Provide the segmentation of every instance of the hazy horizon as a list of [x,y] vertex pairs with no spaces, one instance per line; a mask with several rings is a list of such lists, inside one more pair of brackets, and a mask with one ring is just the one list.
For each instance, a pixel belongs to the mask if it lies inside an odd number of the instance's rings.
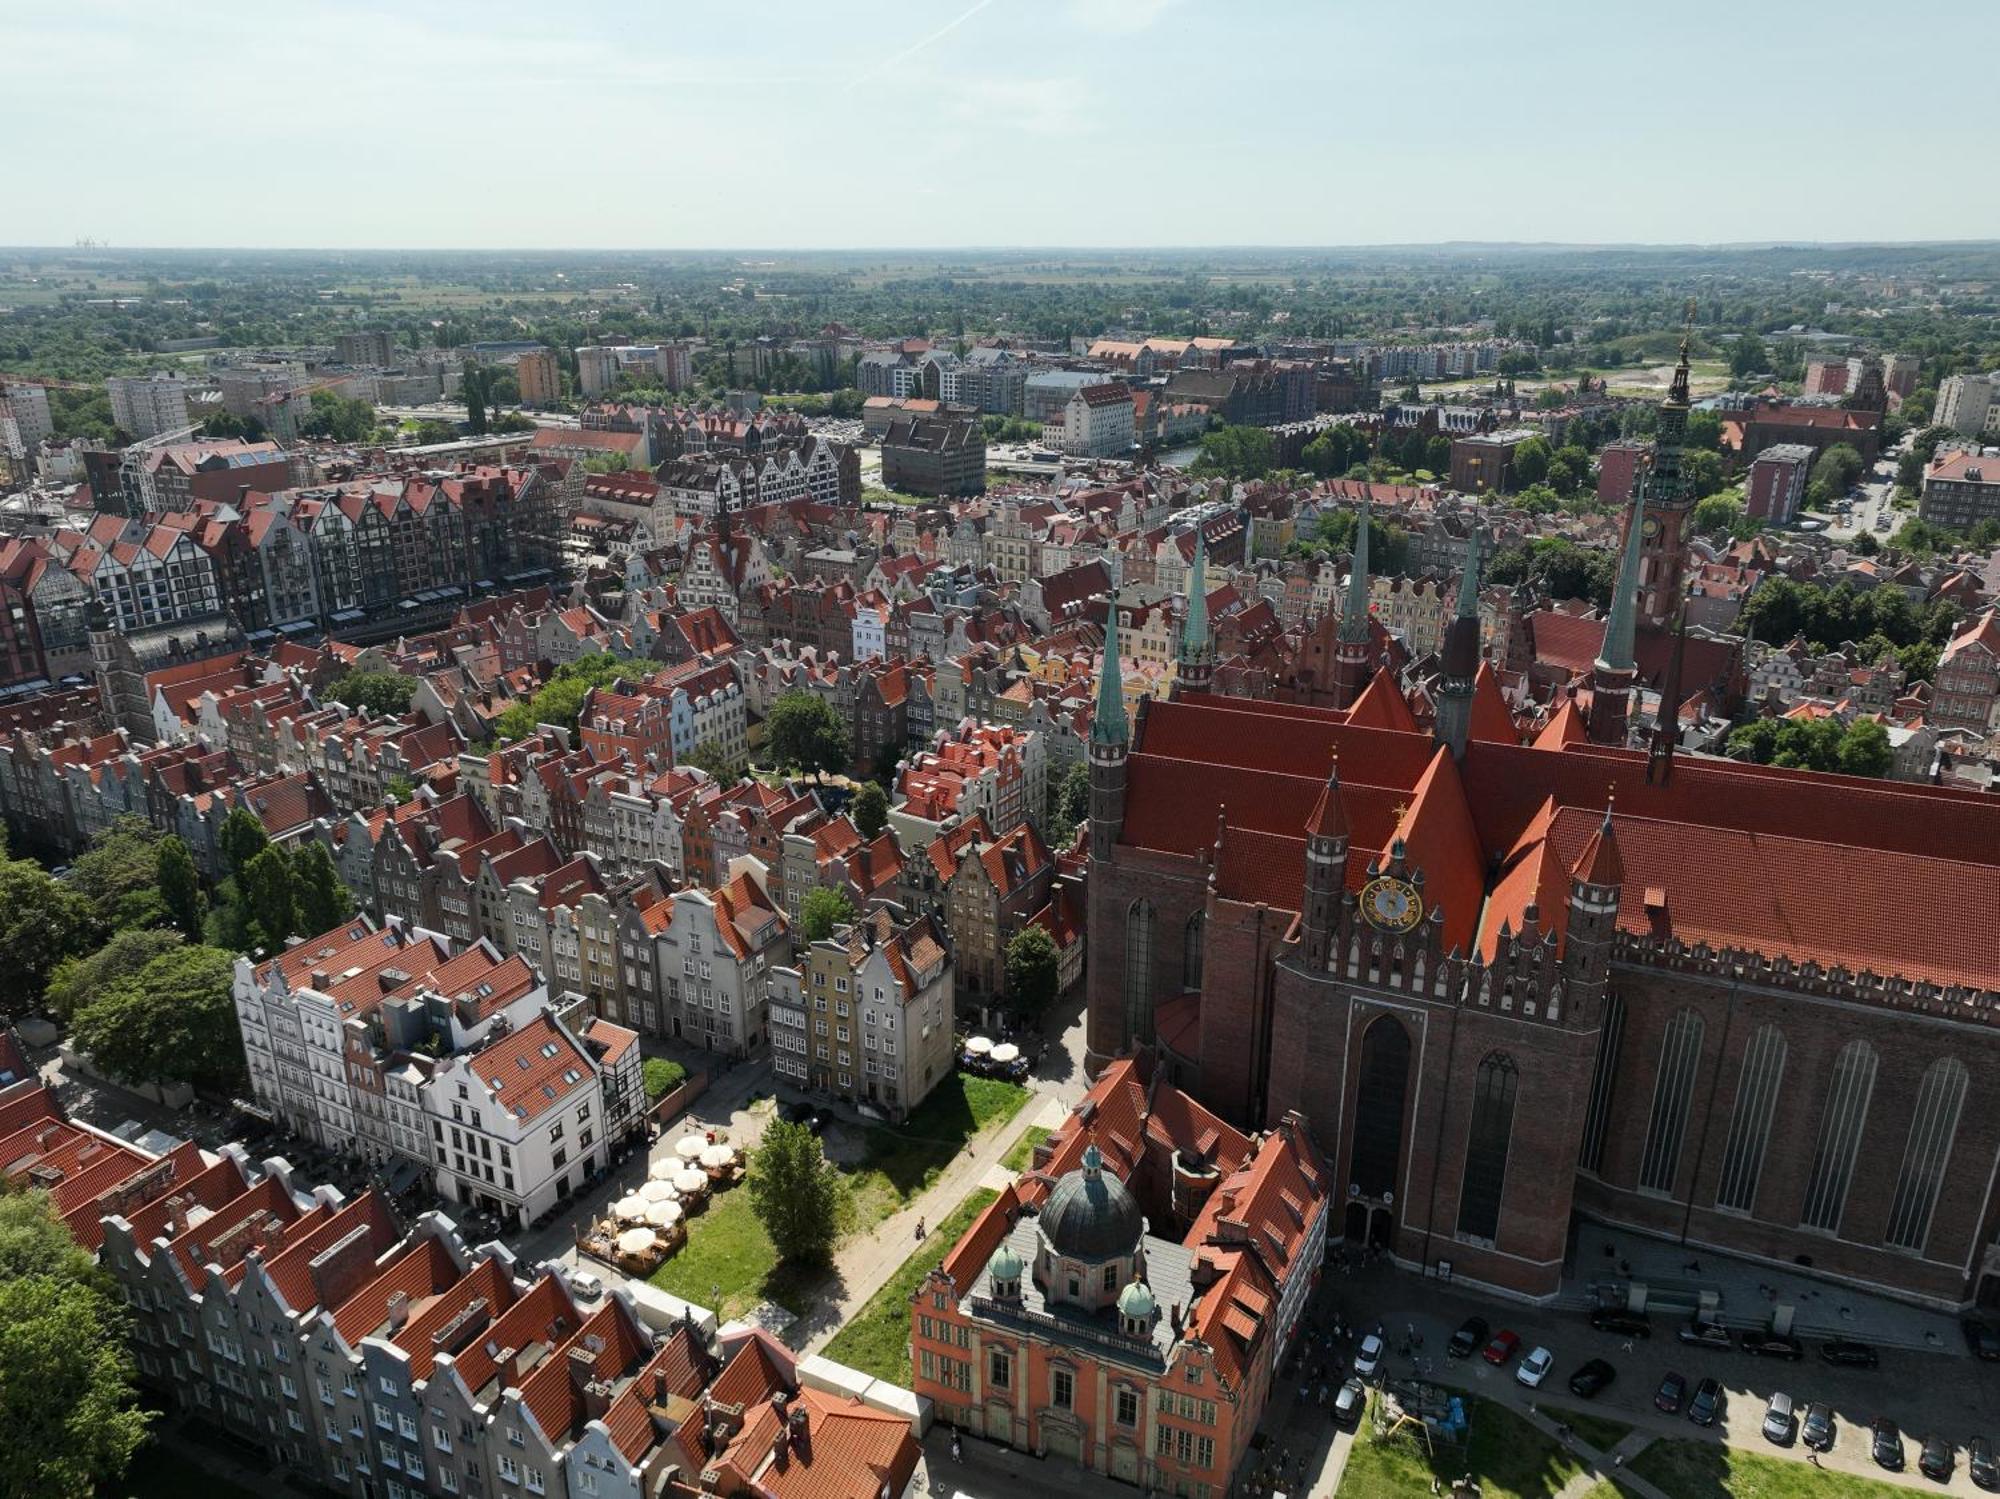
[[1985,0],[1944,0],[1907,24],[1857,0],[1614,7],[1542,0],[1507,7],[1443,0],[1419,12],[1296,0],[1229,8],[1182,0],[860,0],[840,6],[777,0],[748,12],[666,10],[609,0],[556,12],[510,0],[403,11],[376,0],[275,10],[235,0],[165,10],[136,0],[81,0],[10,19],[16,113],[40,123],[9,158],[8,240],[60,249],[86,237],[119,249],[471,249],[651,251],[1063,248],[1388,248],[1451,244],[1612,247],[1975,242],[2000,237],[2000,202],[1976,189],[1977,143],[1991,131],[1982,93],[1933,80],[1990,20]]

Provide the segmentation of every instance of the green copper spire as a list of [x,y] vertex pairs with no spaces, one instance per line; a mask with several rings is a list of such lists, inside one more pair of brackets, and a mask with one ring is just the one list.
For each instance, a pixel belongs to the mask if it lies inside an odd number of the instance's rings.
[[1457,599],[1456,615],[1460,618],[1476,618],[1478,614],[1480,551],[1480,532],[1476,521],[1469,529],[1466,556]]
[[1107,595],[1107,613],[1103,659],[1090,735],[1092,744],[1123,745],[1129,742],[1129,725],[1123,698],[1118,639],[1116,594]]
[[1634,651],[1636,602],[1640,579],[1642,546],[1648,481],[1643,475],[1636,491],[1625,543],[1624,555],[1617,581],[1602,646],[1596,664],[1601,669],[1614,672],[1636,672]]
[[1370,507],[1365,498],[1359,509],[1353,549],[1353,557],[1345,607],[1339,625],[1339,639],[1351,643],[1367,640],[1369,610],[1368,551]]
[[1205,536],[1197,530],[1197,543],[1187,587],[1187,600],[1182,641],[1182,661],[1193,660],[1209,648],[1209,624],[1206,600]]

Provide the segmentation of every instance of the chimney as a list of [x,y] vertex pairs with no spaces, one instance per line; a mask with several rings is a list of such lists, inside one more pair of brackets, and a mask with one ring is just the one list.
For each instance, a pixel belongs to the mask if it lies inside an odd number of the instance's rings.
[[398,1289],[389,1296],[387,1306],[387,1328],[392,1335],[401,1330],[406,1323],[409,1315],[410,1299],[407,1293]]

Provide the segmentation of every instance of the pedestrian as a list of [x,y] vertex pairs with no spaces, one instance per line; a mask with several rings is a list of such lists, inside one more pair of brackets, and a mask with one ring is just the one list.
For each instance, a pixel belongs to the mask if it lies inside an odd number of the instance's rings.
[[954,1429],[951,1436],[950,1449],[952,1460],[956,1463],[962,1463],[962,1445],[961,1436],[958,1430]]

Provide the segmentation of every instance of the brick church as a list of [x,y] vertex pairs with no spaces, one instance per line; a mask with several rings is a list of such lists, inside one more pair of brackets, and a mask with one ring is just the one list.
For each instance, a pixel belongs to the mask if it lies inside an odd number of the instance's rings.
[[2000,1160],[2000,798],[1676,755],[1676,715],[1634,745],[1635,637],[1675,612],[1689,495],[1677,459],[1687,406],[1684,371],[1663,409],[1657,458],[1630,502],[1618,585],[1589,681],[1524,743],[1478,650],[1477,555],[1469,556],[1427,729],[1420,729],[1392,675],[1372,668],[1363,560],[1325,707],[1212,694],[1213,645],[1201,610],[1188,610],[1174,697],[1126,716],[1111,645],[1091,732],[1089,1068],[1149,1046],[1175,1083],[1240,1128],[1303,1115],[1333,1174],[1330,1234],[1385,1245],[1401,1263],[1542,1299],[1556,1293],[1581,1220],[1644,1232],[1945,1307],[2000,1304],[1995,1185]]

